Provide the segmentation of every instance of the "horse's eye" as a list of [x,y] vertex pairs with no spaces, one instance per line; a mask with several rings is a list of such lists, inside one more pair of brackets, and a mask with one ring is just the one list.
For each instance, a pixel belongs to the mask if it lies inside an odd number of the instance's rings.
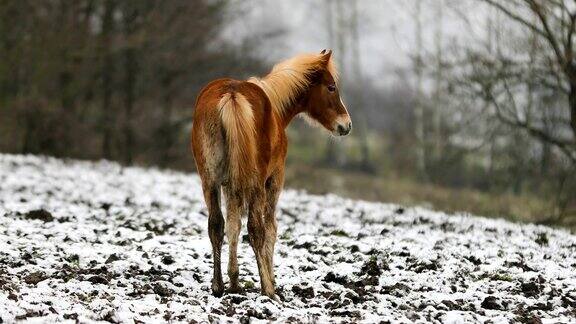
[[330,92],[334,92],[336,90],[336,86],[332,84],[333,85],[328,85],[328,89]]

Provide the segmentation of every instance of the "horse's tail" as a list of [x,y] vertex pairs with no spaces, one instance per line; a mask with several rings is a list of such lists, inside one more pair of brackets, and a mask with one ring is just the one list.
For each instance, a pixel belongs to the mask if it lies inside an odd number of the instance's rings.
[[254,115],[252,107],[248,100],[241,94],[236,92],[234,93],[227,93],[223,95],[218,104],[218,108],[227,139],[229,166],[229,174],[231,186],[238,189],[247,187],[255,177],[256,173],[256,135]]

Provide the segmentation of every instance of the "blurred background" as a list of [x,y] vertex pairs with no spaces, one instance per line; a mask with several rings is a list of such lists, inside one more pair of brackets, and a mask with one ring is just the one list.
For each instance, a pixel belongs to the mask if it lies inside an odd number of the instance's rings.
[[125,164],[194,171],[189,145],[192,110],[198,90],[212,79],[222,77],[245,78],[266,73],[274,63],[301,52],[316,52],[331,47],[341,72],[344,97],[355,124],[352,136],[339,140],[296,120],[289,128],[290,143],[286,185],[316,193],[334,193],[353,198],[425,206],[450,212],[460,211],[515,220],[576,228],[576,63],[574,53],[576,6],[572,0],[318,0],[314,1],[234,0],[0,0],[0,152],[25,153],[84,159],[109,159]]

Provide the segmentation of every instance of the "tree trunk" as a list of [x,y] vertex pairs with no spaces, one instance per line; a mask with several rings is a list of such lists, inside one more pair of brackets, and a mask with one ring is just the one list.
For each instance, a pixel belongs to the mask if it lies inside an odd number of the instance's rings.
[[112,108],[111,110],[113,87],[112,81],[113,67],[113,59],[111,51],[111,39],[113,31],[114,20],[114,10],[115,4],[113,0],[107,0],[104,4],[104,13],[102,21],[102,48],[103,64],[101,73],[102,75],[102,114],[101,125],[103,132],[102,154],[105,159],[112,159],[112,124],[114,119],[112,115]]
[[162,81],[162,95],[163,101],[162,106],[162,119],[159,131],[158,142],[160,154],[159,166],[163,168],[167,167],[171,159],[171,149],[175,143],[177,130],[172,127],[172,106],[173,106],[170,88],[173,81],[172,77],[168,76]]
[[124,103],[125,113],[123,127],[123,131],[125,144],[124,153],[124,162],[129,165],[133,163],[134,157],[134,133],[132,125],[135,96],[135,87],[137,66],[135,48],[127,48],[124,53],[126,72],[124,83]]
[[443,140],[442,132],[443,112],[443,95],[442,90],[443,72],[443,18],[444,14],[443,9],[444,4],[442,0],[437,0],[436,7],[436,29],[434,39],[436,50],[436,57],[435,86],[433,97],[434,106],[432,112],[433,115],[432,122],[434,136],[433,137],[434,142],[432,148],[432,158],[435,163],[439,162],[442,156]]
[[[326,0],[328,27],[329,45],[337,50],[337,56],[339,59],[339,64],[342,60],[344,52],[340,52],[342,39],[343,38],[341,25],[342,23],[342,4],[341,0]],[[323,164],[330,166],[337,166],[339,163],[338,147],[336,142],[332,139],[328,139],[323,160]],[[339,87],[342,88],[342,82],[341,80]],[[338,65],[342,68],[341,64]]]
[[[360,165],[363,171],[372,171],[369,158],[370,157],[369,150],[367,113],[365,112],[364,96],[363,92],[359,92],[356,97],[356,101],[355,103],[359,109],[359,115],[357,119],[359,123],[357,128],[360,141],[361,153],[361,158]],[[351,2],[352,6],[352,15],[351,19],[352,33],[352,37],[351,41],[353,66],[356,77],[357,86],[362,90],[364,80],[361,63],[360,44],[359,22],[358,11],[358,0],[354,0]]]
[[416,29],[415,31],[416,35],[417,56],[415,64],[416,84],[416,102],[414,110],[415,124],[415,136],[417,141],[416,150],[417,168],[418,176],[422,179],[427,180],[426,159],[425,134],[424,115],[424,104],[423,99],[424,93],[423,86],[423,66],[422,57],[423,43],[422,10],[422,0],[418,0],[416,4],[416,10],[415,17]]
[[133,163],[134,157],[135,136],[133,126],[134,112],[134,108],[136,97],[136,89],[137,77],[139,69],[138,56],[138,50],[137,45],[133,44],[133,38],[137,27],[135,23],[139,13],[136,6],[129,3],[125,3],[123,9],[123,25],[125,42],[128,44],[123,51],[123,55],[125,71],[123,83],[124,99],[124,118],[122,127],[122,131],[124,139],[124,162],[129,165]]
[[576,143],[576,76],[570,78],[571,80],[570,91],[569,95],[570,117],[571,118],[570,123],[572,130],[574,142]]

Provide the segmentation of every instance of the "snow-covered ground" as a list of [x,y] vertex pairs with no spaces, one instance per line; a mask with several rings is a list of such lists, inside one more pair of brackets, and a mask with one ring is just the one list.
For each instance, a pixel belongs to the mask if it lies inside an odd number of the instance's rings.
[[218,299],[210,295],[211,264],[210,247],[207,232],[207,216],[197,175],[138,168],[124,168],[109,162],[78,162],[31,156],[0,155],[0,322],[11,323],[20,320],[32,322],[79,321],[84,323],[102,321],[129,323],[183,322],[276,320],[294,322],[439,322],[450,323],[491,321],[495,323],[514,321],[555,323],[576,321],[576,237],[562,230],[462,215],[448,215],[423,209],[348,200],[333,196],[314,196],[291,190],[285,190],[278,205],[279,239],[275,258],[279,303],[258,295],[259,279],[253,254],[244,236],[239,252],[241,279],[247,291],[245,295],[225,295]]

